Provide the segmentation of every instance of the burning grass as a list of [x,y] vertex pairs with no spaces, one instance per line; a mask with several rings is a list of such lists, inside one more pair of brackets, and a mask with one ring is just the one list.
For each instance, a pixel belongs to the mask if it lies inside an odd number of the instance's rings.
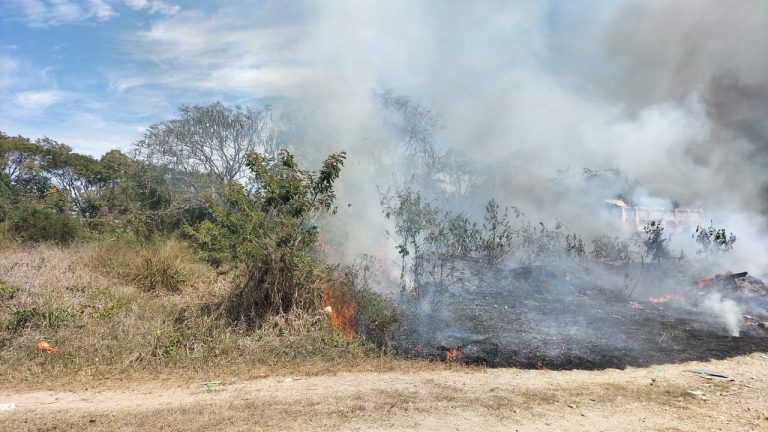
[[768,351],[768,332],[754,324],[767,320],[768,298],[739,291],[721,292],[702,290],[692,281],[685,282],[685,273],[677,266],[654,265],[653,272],[638,273],[634,281],[626,276],[635,270],[629,265],[595,265],[579,261],[564,261],[558,264],[521,267],[508,269],[465,261],[456,261],[450,279],[423,285],[417,296],[405,297],[402,304],[402,324],[394,338],[393,346],[413,356],[496,366],[512,366],[542,369],[603,369],[729,357],[757,351]]

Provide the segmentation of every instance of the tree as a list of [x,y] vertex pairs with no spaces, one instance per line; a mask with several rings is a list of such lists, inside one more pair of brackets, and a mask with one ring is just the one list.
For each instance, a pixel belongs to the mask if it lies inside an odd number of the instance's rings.
[[384,92],[379,95],[382,105],[392,116],[390,120],[408,161],[415,167],[426,170],[430,172],[436,168],[439,157],[434,145],[435,134],[440,127],[439,118],[432,110],[417,103],[402,95],[396,94],[390,90]]
[[42,198],[50,185],[50,180],[45,174],[40,166],[40,162],[43,152],[42,147],[26,138],[20,136],[11,138],[0,131],[0,196],[7,205],[14,203],[21,197],[25,196],[37,198]]
[[[178,118],[154,124],[147,129],[142,140],[135,143],[134,148],[137,157],[155,165],[164,166],[187,175],[204,173],[218,183],[223,184],[247,179],[246,163],[248,154],[255,151],[274,156],[280,144],[280,135],[272,126],[269,108],[254,108],[228,107],[219,102],[204,106],[192,106],[182,105],[179,109],[180,114]],[[196,184],[188,178],[190,184]]]
[[421,283],[425,264],[423,247],[428,240],[429,231],[436,226],[440,214],[438,209],[423,197],[421,193],[408,186],[402,189],[398,189],[393,192],[380,192],[380,201],[385,217],[394,221],[395,235],[398,241],[397,250],[401,258],[401,291],[406,292],[406,274],[408,257],[411,256],[412,264],[410,268],[416,293],[418,296],[418,289]]
[[106,181],[107,173],[99,161],[90,156],[73,152],[71,147],[65,144],[57,142],[49,138],[44,138],[36,141],[42,152],[40,163],[41,169],[47,173],[57,187],[68,191],[71,196],[74,210],[84,217],[91,218],[96,216],[98,212],[98,207],[95,201],[96,195]]

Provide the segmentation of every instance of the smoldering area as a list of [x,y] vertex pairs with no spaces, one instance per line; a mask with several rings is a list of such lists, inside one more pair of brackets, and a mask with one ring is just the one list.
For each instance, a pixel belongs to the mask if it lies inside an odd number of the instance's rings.
[[443,283],[426,284],[418,296],[405,297],[401,302],[403,322],[390,342],[394,348],[410,355],[441,360],[449,359],[475,364],[556,369],[584,368],[589,369],[615,368],[714,359],[768,350],[768,331],[758,325],[768,319],[768,290],[761,284],[757,290],[719,287],[700,288],[696,282],[688,279],[679,266],[648,267],[638,263],[622,265],[576,262],[529,266],[506,269],[464,261],[452,262]]

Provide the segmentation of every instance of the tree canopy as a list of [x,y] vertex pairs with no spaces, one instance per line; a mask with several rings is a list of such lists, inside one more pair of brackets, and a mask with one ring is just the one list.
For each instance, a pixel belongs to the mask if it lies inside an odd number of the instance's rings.
[[236,107],[230,108],[218,102],[203,106],[190,106],[184,105],[179,108],[179,117],[155,124],[149,127],[141,140],[135,143],[134,150],[139,158],[154,165],[166,167],[187,175],[186,180],[193,185],[197,183],[188,177],[195,174],[209,175],[215,182],[224,183],[235,181],[247,181],[246,162],[247,153],[255,151],[267,155],[275,155],[280,145],[280,135],[272,126],[271,115],[269,108]]

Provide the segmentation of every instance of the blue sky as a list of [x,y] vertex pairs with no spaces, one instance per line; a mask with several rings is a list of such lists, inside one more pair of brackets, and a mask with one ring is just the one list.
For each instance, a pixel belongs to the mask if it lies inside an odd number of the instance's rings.
[[254,104],[282,96],[293,81],[300,79],[304,69],[288,54],[297,37],[294,28],[300,18],[293,8],[266,1],[241,3],[232,1],[226,2],[154,0],[0,0],[0,100],[0,130],[11,135],[19,134],[33,138],[47,136],[70,145],[79,151],[99,155],[112,148],[128,148],[148,125],[173,116],[180,104],[208,103],[217,100],[232,104]]

